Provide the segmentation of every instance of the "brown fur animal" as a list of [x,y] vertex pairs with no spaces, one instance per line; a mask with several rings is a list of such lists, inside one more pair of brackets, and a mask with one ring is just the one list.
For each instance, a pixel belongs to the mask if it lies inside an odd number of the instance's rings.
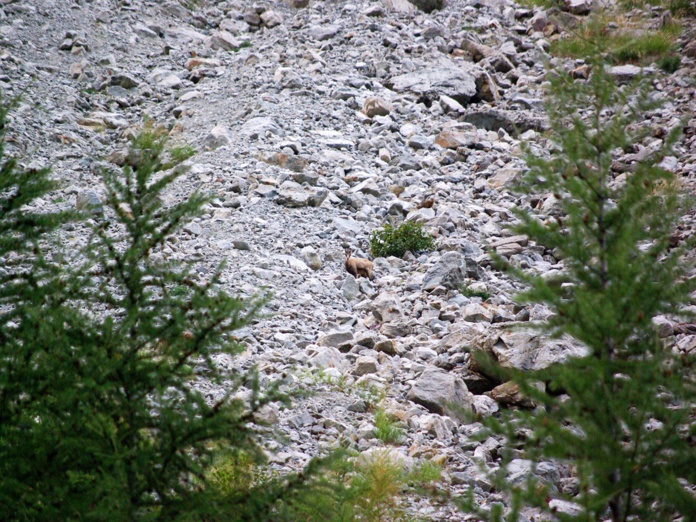
[[346,251],[347,256],[345,262],[345,267],[348,273],[357,278],[360,277],[366,277],[372,280],[374,279],[372,271],[373,271],[373,263],[367,259],[351,257],[352,251]]

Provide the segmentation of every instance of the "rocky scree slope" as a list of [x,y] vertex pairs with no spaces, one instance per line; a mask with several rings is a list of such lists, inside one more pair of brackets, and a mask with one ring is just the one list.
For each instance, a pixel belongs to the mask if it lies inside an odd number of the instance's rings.
[[[405,462],[430,458],[444,465],[446,488],[454,495],[473,485],[482,503],[500,500],[482,470],[497,468],[499,440],[472,441],[481,425],[461,422],[461,410],[485,416],[519,400],[512,388],[480,373],[470,362],[471,349],[485,349],[505,365],[537,369],[583,350],[569,339],[550,341],[529,330],[506,331],[508,324],[544,319],[550,312],[542,306],[518,307],[511,301],[519,286],[492,268],[486,249],[493,249],[515,265],[544,274],[563,269],[552,252],[506,232],[515,205],[546,216],[555,212],[554,195],[530,198],[510,194],[509,186],[523,170],[521,143],[542,155],[548,150],[542,101],[543,61],[560,20],[577,15],[521,7],[506,0],[450,0],[444,8],[427,13],[402,0],[248,2],[230,0],[199,2],[120,0],[0,0],[0,87],[6,99],[22,94],[22,100],[11,116],[8,151],[25,158],[26,167],[51,165],[62,188],[36,204],[44,208],[87,207],[102,220],[100,168],[128,161],[127,138],[147,119],[166,126],[172,144],[193,146],[196,153],[167,199],[171,203],[198,189],[216,196],[206,212],[155,255],[167,259],[195,259],[203,281],[223,258],[228,260],[223,282],[227,289],[247,297],[267,288],[274,294],[264,319],[237,334],[247,348],[240,359],[218,358],[222,368],[258,366],[264,383],[284,379],[289,389],[311,388],[315,394],[295,400],[291,410],[268,407],[262,415],[287,438],[269,442],[271,465],[281,471],[298,469],[320,450],[343,439],[362,451],[383,445],[374,436],[373,414],[376,406],[398,420],[407,432],[392,448]],[[677,156],[663,160],[690,187],[696,178],[694,56],[687,26],[681,67],[672,75],[650,68],[657,95],[667,103],[649,117],[654,132],[630,154],[616,157],[615,169],[619,177],[673,125],[685,125]],[[375,281],[356,280],[343,270],[344,247],[367,257],[369,233],[387,220],[420,222],[436,236],[436,252],[375,260]],[[696,339],[666,317],[659,321],[660,333],[682,350],[693,349]],[[413,510],[432,520],[466,519],[451,508],[414,500]],[[569,471],[550,463],[537,470],[558,488],[573,487]],[[63,238],[66,260],[77,253],[85,240],[83,225],[76,225]],[[201,378],[196,385],[212,398],[224,393]],[[614,71],[622,80],[638,73],[629,65]],[[692,235],[692,219],[686,215],[681,237]],[[525,474],[527,464],[520,459],[510,473]],[[463,289],[490,294],[490,298],[468,297]],[[661,13],[654,9],[637,15],[657,19]],[[583,65],[569,59],[561,64],[571,70]]]

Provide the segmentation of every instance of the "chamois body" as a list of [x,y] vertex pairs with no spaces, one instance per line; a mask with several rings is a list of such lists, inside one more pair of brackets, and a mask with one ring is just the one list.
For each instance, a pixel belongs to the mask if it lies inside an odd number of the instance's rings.
[[355,277],[366,277],[373,281],[373,263],[367,259],[351,257],[351,252],[348,250],[345,262],[345,267],[348,273],[349,273]]

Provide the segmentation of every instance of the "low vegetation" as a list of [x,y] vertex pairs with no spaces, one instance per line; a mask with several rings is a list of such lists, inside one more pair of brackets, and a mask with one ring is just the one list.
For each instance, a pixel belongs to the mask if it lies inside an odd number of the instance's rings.
[[[605,11],[601,11],[588,17],[584,23],[575,29],[566,29],[563,37],[553,42],[551,48],[551,53],[557,56],[576,58],[581,58],[598,54],[606,54],[614,64],[624,64],[628,63],[645,65],[674,56],[676,40],[681,31],[681,25],[673,21],[656,30],[648,28],[639,22],[629,23],[625,17]],[[673,57],[670,64],[674,63]]]
[[491,294],[484,290],[473,288],[467,285],[460,285],[459,289],[459,293],[465,297],[471,298],[472,297],[479,297],[484,301],[490,298]]
[[375,412],[373,421],[375,426],[374,435],[376,438],[387,444],[392,444],[401,442],[405,436],[405,430],[400,426],[398,421],[381,409],[379,409]]
[[434,247],[434,241],[432,236],[424,230],[421,224],[407,221],[396,227],[388,223],[384,225],[381,229],[373,231],[370,240],[371,252],[374,257],[385,257],[390,256],[401,257],[407,252],[417,253],[424,251],[431,251]]

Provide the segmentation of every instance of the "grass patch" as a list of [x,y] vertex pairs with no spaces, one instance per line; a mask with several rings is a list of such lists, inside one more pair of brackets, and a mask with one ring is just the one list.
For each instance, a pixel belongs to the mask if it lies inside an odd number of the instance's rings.
[[696,16],[696,3],[692,0],[620,0],[619,4],[623,10],[628,11],[638,8],[644,8],[647,6],[658,6],[669,10],[674,16],[681,17],[692,17]]
[[407,475],[406,482],[413,487],[419,488],[428,486],[435,482],[439,482],[442,478],[442,466],[430,460],[425,460],[413,467],[413,468]]
[[389,444],[401,442],[405,436],[405,430],[399,426],[398,421],[380,409],[375,412],[374,419],[374,426],[375,424],[374,436],[383,442]]
[[459,290],[458,288],[460,294],[465,297],[470,298],[474,297],[478,297],[485,301],[491,297],[491,295],[489,292],[472,288],[466,285],[460,285]]
[[[611,16],[606,13],[599,13],[590,17],[584,24],[568,33],[566,37],[553,42],[551,46],[551,53],[556,56],[575,58],[583,58],[605,52],[615,64],[621,64],[630,63],[644,65],[671,56],[675,46],[676,40],[681,31],[681,25],[677,23],[671,23],[658,30],[651,30],[638,26],[634,27],[630,26],[618,16]],[[613,29],[611,25],[619,26]]]
[[405,222],[396,228],[390,224],[385,224],[381,229],[373,231],[370,240],[371,252],[374,257],[385,257],[390,256],[401,257],[408,251],[414,252],[429,251],[434,248],[434,242],[432,236],[423,229],[422,224],[411,222]]
[[195,154],[195,149],[190,145],[184,145],[182,146],[174,146],[168,151],[171,158],[174,162],[178,163],[182,162],[191,157]]
[[673,73],[679,68],[681,64],[681,60],[680,56],[676,55],[668,55],[664,56],[658,60],[658,66],[664,71],[669,74]]
[[667,2],[667,6],[671,12],[674,16],[683,17],[696,17],[696,3],[691,0],[672,0]]
[[547,9],[554,7],[561,7],[563,3],[559,0],[518,0],[518,4],[524,7],[531,8],[537,7]]

